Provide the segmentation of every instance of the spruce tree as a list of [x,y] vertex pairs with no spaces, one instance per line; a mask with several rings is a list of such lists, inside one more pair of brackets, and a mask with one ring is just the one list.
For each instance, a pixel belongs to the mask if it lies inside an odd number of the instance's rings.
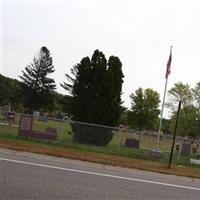
[[50,54],[50,51],[44,46],[40,48],[39,55],[38,57],[34,57],[33,61],[34,62],[24,68],[26,69],[22,71],[22,76],[20,76],[24,84],[25,104],[26,108],[27,106],[28,111],[38,110],[42,111],[46,111],[50,109],[52,109],[54,100],[53,97],[53,93],[56,87],[54,79],[48,77],[48,74],[49,75],[55,71],[54,68],[52,58]]

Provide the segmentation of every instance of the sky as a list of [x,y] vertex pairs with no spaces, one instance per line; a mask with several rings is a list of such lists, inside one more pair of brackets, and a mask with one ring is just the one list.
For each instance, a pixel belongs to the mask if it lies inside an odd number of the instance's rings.
[[[200,79],[200,15],[200,0],[82,0],[26,0],[22,1],[16,0],[1,0],[1,60],[0,73],[6,76],[20,80],[19,76],[24,68],[32,62],[33,58],[42,46],[46,46],[50,50],[56,70],[52,76],[55,80],[57,85],[57,91],[63,94],[67,94],[59,84],[66,80],[64,73],[69,73],[71,68],[85,56],[91,57],[94,51],[98,49],[104,53],[107,59],[112,55],[119,57],[123,65],[122,67],[124,78],[122,99],[126,107],[130,108],[131,104],[131,100],[129,96],[139,87],[146,88],[151,88],[159,92],[162,101],[164,91],[166,66],[169,56],[170,46],[173,46],[172,54],[171,73],[168,80],[168,91],[176,82],[181,81],[187,83],[193,88]],[[165,117],[169,114],[165,111]]]

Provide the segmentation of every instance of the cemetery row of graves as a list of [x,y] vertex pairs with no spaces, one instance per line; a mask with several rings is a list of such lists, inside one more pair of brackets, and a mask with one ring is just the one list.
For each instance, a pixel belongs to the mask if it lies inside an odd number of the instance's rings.
[[[125,127],[107,127],[98,125],[76,122],[66,119],[49,118],[41,115],[38,113],[34,113],[34,115],[28,115],[24,114],[0,111],[0,138],[11,138],[19,140],[30,140],[47,143],[51,145],[61,145],[65,147],[75,148],[87,151],[93,151],[97,152],[143,159],[157,160],[161,162],[168,162],[172,143],[172,135],[161,135],[159,149],[163,153],[158,157],[152,153],[156,147],[157,139],[157,132],[139,131],[123,128]],[[85,144],[79,144],[73,141],[73,133],[71,127],[72,124],[84,126],[92,126],[95,132],[95,128],[110,129],[113,133],[113,137],[107,146],[97,146]],[[190,165],[193,163],[198,164],[198,160],[200,160],[200,141],[187,138],[183,138],[178,136],[176,138],[173,160],[174,164]]]

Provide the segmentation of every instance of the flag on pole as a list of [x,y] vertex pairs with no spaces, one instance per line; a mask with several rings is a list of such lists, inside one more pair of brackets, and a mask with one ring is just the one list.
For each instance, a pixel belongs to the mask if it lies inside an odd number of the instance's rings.
[[169,59],[168,59],[166,73],[165,78],[167,79],[169,74],[171,73],[171,67],[172,53],[172,48],[171,46],[170,52]]
[[162,106],[160,121],[158,133],[157,143],[156,147],[156,151],[158,151],[160,140],[160,134],[162,126],[163,112],[164,111],[165,99],[167,90],[168,76],[171,72],[171,71],[170,67],[171,69],[172,54],[172,47],[171,45],[170,52],[169,59],[168,59],[166,72],[165,77],[166,79],[165,86],[163,99]]

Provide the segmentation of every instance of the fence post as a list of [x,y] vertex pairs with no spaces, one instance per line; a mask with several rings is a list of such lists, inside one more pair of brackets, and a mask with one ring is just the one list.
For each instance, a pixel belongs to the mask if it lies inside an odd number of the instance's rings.
[[170,168],[172,160],[173,155],[173,151],[175,142],[176,134],[178,125],[179,115],[181,107],[181,101],[179,101],[178,110],[176,119],[175,130],[173,138],[173,141],[171,149],[170,157],[168,165],[168,168]]

